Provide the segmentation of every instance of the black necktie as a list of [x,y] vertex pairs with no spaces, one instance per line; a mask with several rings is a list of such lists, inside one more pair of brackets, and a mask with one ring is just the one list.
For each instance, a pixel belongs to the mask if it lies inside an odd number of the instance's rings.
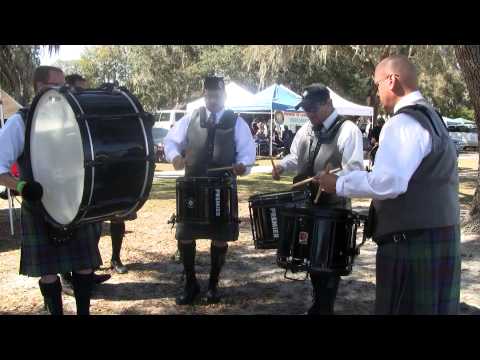
[[216,124],[216,114],[212,112],[209,117],[207,121],[207,126],[211,128],[215,126]]

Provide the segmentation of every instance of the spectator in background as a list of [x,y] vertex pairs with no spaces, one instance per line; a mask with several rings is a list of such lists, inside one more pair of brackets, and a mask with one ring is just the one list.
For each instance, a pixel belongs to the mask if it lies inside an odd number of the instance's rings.
[[282,140],[284,147],[284,155],[288,155],[290,152],[290,147],[293,140],[294,136],[293,132],[290,130],[289,129],[287,125],[284,126],[284,131],[282,135]]

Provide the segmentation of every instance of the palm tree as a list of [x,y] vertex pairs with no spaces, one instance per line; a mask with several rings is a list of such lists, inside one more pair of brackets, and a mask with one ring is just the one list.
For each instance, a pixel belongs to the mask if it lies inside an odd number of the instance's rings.
[[47,48],[50,54],[54,52],[58,53],[60,45],[0,45],[0,87],[13,96],[17,101],[23,105],[29,104],[33,96],[33,88],[32,83],[34,70],[40,63],[40,48]]

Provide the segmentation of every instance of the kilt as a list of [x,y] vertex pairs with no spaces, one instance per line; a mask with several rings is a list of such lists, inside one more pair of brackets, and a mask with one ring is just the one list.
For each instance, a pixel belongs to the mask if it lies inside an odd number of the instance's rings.
[[101,224],[87,224],[75,229],[72,238],[64,244],[60,245],[56,245],[48,238],[46,226],[39,209],[23,200],[21,218],[22,237],[21,246],[20,274],[29,276],[36,277],[89,269],[97,269],[102,263],[101,257],[98,247],[98,241],[101,235]]
[[457,314],[459,310],[461,267],[460,238],[460,227],[456,225],[447,227],[428,229],[407,233],[406,238],[395,242],[379,245],[376,256],[376,294],[375,313],[380,315],[389,314],[444,314]]

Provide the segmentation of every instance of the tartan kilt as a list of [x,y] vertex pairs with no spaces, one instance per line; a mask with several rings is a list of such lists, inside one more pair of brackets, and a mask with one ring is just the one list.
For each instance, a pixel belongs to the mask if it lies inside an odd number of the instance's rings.
[[460,225],[430,229],[406,233],[406,239],[401,239],[397,243],[391,242],[378,247],[376,257],[376,294],[375,313],[380,315],[389,314],[419,314],[438,315],[457,314],[459,310],[461,270],[460,235]]
[[89,269],[97,269],[102,263],[101,257],[98,247],[98,241],[101,235],[101,224],[89,224],[83,225],[74,230],[73,237],[63,245],[56,245],[48,238],[46,226],[39,208],[33,206],[24,201],[22,202],[21,220],[22,237],[21,246],[20,274],[32,277],[40,277],[46,275],[51,275]]

